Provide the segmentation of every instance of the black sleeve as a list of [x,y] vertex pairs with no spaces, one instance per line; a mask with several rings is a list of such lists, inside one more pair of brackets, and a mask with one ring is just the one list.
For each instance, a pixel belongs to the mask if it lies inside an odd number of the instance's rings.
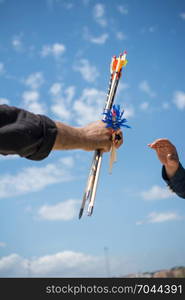
[[167,176],[164,165],[162,168],[162,177],[165,181],[171,190],[176,193],[179,197],[184,198],[185,198],[185,170],[180,163],[179,166],[175,174],[172,178],[169,179]]
[[54,144],[57,132],[57,128],[54,122],[49,118],[43,115],[35,114],[19,108],[12,106],[4,105],[0,105],[0,154],[4,155],[13,154],[17,154],[28,159],[33,160],[41,160],[47,157],[52,149]]

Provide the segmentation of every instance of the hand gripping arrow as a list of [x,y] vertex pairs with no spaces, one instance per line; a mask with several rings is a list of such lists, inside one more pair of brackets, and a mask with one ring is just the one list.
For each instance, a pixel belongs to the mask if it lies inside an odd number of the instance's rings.
[[[93,212],[94,205],[96,193],[98,181],[101,167],[102,159],[103,152],[100,150],[95,150],[87,182],[86,188],[84,193],[82,202],[79,214],[80,219],[83,213],[86,201],[89,199],[89,203],[87,211],[87,216],[91,216]],[[125,52],[120,54],[117,58],[115,55],[112,59],[110,67],[110,78],[108,91],[104,109],[103,112],[103,117],[102,121],[107,122],[107,116],[110,112],[112,108],[113,104],[120,77],[121,77],[122,69],[127,64],[126,55],[126,50]],[[130,126],[125,126],[128,127]]]

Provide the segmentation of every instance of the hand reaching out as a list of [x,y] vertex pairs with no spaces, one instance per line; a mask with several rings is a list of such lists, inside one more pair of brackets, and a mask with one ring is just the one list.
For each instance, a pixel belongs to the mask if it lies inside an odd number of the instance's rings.
[[147,145],[151,148],[155,150],[160,161],[165,167],[167,175],[169,178],[173,177],[177,170],[179,165],[179,159],[177,151],[175,147],[168,139],[162,138],[154,141],[153,143]]

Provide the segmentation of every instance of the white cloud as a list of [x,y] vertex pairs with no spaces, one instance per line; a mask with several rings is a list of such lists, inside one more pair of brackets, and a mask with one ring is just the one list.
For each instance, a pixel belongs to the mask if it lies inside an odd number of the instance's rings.
[[3,161],[9,160],[21,158],[20,157],[19,155],[0,155],[0,160],[5,160]]
[[142,111],[143,109],[143,111],[148,109],[149,105],[149,103],[147,102],[142,102],[144,103],[141,103],[140,108]]
[[0,180],[0,198],[5,198],[14,196],[21,195],[32,192],[35,192],[43,189],[49,185],[54,184],[61,182],[65,182],[69,181],[73,179],[72,174],[71,176],[70,171],[72,164],[69,159],[63,158],[55,164],[50,163],[43,167],[33,167],[25,168],[16,174],[5,174],[1,175]]
[[21,33],[20,35],[16,36],[15,35],[12,39],[12,45],[15,50],[19,52],[21,52],[23,50],[22,35]]
[[104,44],[107,40],[109,36],[108,33],[105,33],[95,37],[96,36],[94,36],[90,33],[88,28],[86,26],[84,29],[84,38],[90,42],[96,44]]
[[118,5],[117,8],[120,13],[124,15],[127,15],[128,13],[128,8],[124,5]]
[[0,63],[0,75],[2,75],[5,71],[4,65],[1,61]]
[[59,220],[67,221],[72,219],[76,217],[78,213],[80,200],[69,199],[64,202],[61,202],[54,205],[43,205],[43,206],[39,208],[38,213],[39,218],[52,221]]
[[69,156],[65,157],[64,157],[59,160],[59,162],[61,162],[65,167],[72,168],[74,165],[74,161],[73,157]]
[[[0,277],[30,277],[52,277],[69,278],[78,277],[76,278],[102,277],[111,276],[107,274],[107,270],[105,264],[105,257],[101,256],[95,256],[81,252],[66,250],[67,251],[58,252],[53,254],[30,258],[28,259],[14,253],[0,258]],[[126,273],[131,271],[130,270],[134,267],[133,262],[126,258],[120,257],[109,257],[110,262],[111,266],[111,273],[116,275],[122,273],[124,268]]]
[[181,220],[183,218],[176,213],[174,212],[169,212],[159,213],[153,212],[149,214],[146,218],[147,219],[138,222],[135,224],[140,225],[146,223],[159,223],[171,221]]
[[65,4],[64,2],[64,7],[68,10],[72,9],[73,7],[74,9],[74,4],[72,3],[66,2]]
[[146,200],[150,200],[165,199],[170,197],[173,196],[173,193],[166,187],[163,188],[159,186],[155,185],[153,186],[147,191],[145,191],[141,192],[141,194],[142,198]]
[[[83,90],[81,95],[78,99],[74,100],[75,88],[72,86],[62,90],[62,86],[55,83],[50,89],[50,92],[52,96],[52,101],[54,102],[51,106],[51,111],[63,121],[74,120],[77,125],[83,126],[89,123],[97,120],[102,118],[102,114],[106,97],[106,93],[104,91],[98,90],[94,88],[87,88]],[[134,108],[131,106],[125,106],[124,109],[125,110],[124,115],[126,117],[134,117]],[[127,89],[128,87],[127,85],[122,87],[123,89]]]
[[73,67],[75,71],[79,71],[84,79],[88,82],[94,82],[97,78],[99,75],[99,73],[96,67],[90,64],[90,62],[86,59],[80,59]]
[[74,97],[75,93],[75,87],[74,86],[70,86],[66,88],[64,92],[65,96],[65,99],[66,103],[71,104],[72,101]]
[[148,82],[146,81],[148,80],[142,80],[144,81],[140,82],[139,87],[140,90],[144,92],[151,97],[155,97],[156,95],[155,93],[151,88]]
[[82,0],[82,1],[85,6],[88,5],[89,5],[90,0]]
[[105,33],[97,37],[92,37],[94,36],[89,37],[89,41],[96,44],[104,44],[107,40],[109,36],[107,33]]
[[122,32],[116,32],[116,38],[119,40],[126,40],[127,38],[127,36]]
[[144,27],[140,30],[141,34],[145,34],[149,32],[149,33],[153,33],[157,31],[158,27],[157,25],[152,25],[154,26]]
[[28,262],[27,260],[16,254],[11,254],[8,256],[2,257],[0,260],[0,275],[1,277],[15,275],[20,276],[18,275],[22,276],[26,275],[27,272]]
[[36,72],[31,74],[26,78],[23,81],[24,84],[32,90],[24,91],[22,95],[23,103],[23,108],[31,112],[39,114],[44,114],[47,112],[46,105],[43,103],[39,102],[40,94],[38,91],[38,90],[44,82],[44,78],[42,72]]
[[10,103],[10,101],[6,98],[0,98],[0,105],[5,104],[9,105]]
[[185,12],[184,12],[180,14],[180,16],[184,21],[185,19]]
[[69,109],[67,107],[63,101],[62,103],[63,99],[62,98],[60,102],[60,99],[58,99],[58,102],[57,102],[51,106],[51,111],[57,116],[64,122],[65,121],[69,121],[71,118],[71,113]]
[[174,94],[173,102],[174,102],[178,109],[183,110],[185,107],[185,92],[180,91],[176,91]]
[[64,89],[62,84],[58,82],[57,82],[53,84],[52,85],[50,88],[49,93],[52,95],[53,99],[57,99],[59,97],[60,99],[63,98],[63,102],[64,101],[70,105],[74,97],[75,93],[75,88],[74,86],[70,86]]
[[74,102],[74,106],[73,108],[76,115],[75,120],[76,118],[76,122],[80,125],[84,125],[90,122],[95,121],[99,119],[101,119],[101,115],[103,110],[106,94],[102,91],[92,88],[90,89],[84,89],[80,98]]
[[46,114],[46,109],[44,105],[38,102],[35,101],[27,103],[26,107],[25,105],[25,109],[26,109],[31,112],[37,114]]
[[61,93],[61,89],[62,87],[61,83],[55,82],[57,83],[54,83],[51,87],[49,91],[52,96],[56,96],[60,94]]
[[47,0],[47,4],[50,9],[54,7],[54,6],[58,4],[59,5],[63,5],[61,6],[68,10],[72,9],[74,7],[74,3],[70,2],[69,1],[69,0]]
[[33,73],[28,76],[24,81],[25,85],[32,89],[38,89],[44,82],[44,78],[42,72],[35,72],[37,73]]
[[117,94],[120,93],[122,92],[120,91],[124,91],[130,88],[129,84],[124,82],[119,82],[119,85],[117,89]]
[[0,258],[0,277],[26,277],[30,276],[35,277],[88,277],[93,275],[94,277],[105,275],[104,268],[104,259],[101,257],[89,255],[81,252],[67,251],[63,251],[50,255],[46,255],[41,257],[30,259],[26,259],[17,254],[12,254]]
[[167,102],[163,102],[162,104],[162,108],[166,110],[170,108],[170,104]]
[[159,213],[153,212],[149,214],[148,218],[148,222],[153,223],[158,223],[174,220],[178,220],[182,218],[177,214],[173,212]]
[[39,99],[39,95],[40,96],[38,91],[36,91],[30,90],[32,91],[27,91],[23,92],[22,96],[26,104],[27,103],[31,101],[37,101]]
[[66,121],[70,120],[72,116],[72,104],[71,104],[75,94],[75,88],[74,86],[70,86],[64,89],[64,87],[62,90],[62,86],[61,84],[56,82],[56,83],[53,84],[50,89],[49,92],[51,94],[53,103],[51,106],[51,110],[55,115],[61,119],[61,120]]
[[148,30],[151,34],[152,33],[156,32],[157,28],[157,26],[150,26]]
[[103,4],[97,3],[94,7],[93,12],[93,16],[96,22],[103,27],[107,26],[107,21],[105,17],[105,6]]
[[50,55],[57,59],[58,58],[59,58],[63,55],[66,50],[66,49],[65,45],[64,45],[60,43],[55,43],[52,45],[44,45],[41,52],[41,56],[44,57],[45,57]]
[[130,107],[126,106],[124,108],[124,117],[127,118],[134,117],[135,113],[135,111],[133,107],[131,105]]
[[6,243],[4,242],[0,242],[0,248],[6,247]]
[[104,44],[107,40],[109,36],[107,33],[105,33],[97,37],[91,37],[90,41],[93,43],[98,44]]
[[24,109],[25,109],[31,112],[38,114],[44,114],[46,113],[46,109],[45,105],[39,102],[40,95],[38,91],[34,90],[29,90],[31,91],[27,91],[23,92],[22,97],[23,101],[23,105]]

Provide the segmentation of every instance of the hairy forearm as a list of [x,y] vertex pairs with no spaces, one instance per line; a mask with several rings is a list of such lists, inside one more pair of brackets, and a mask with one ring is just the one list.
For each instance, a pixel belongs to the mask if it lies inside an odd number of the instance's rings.
[[[112,134],[110,129],[106,128],[104,123],[101,121],[96,121],[98,122],[91,123],[83,127],[77,128],[79,127],[73,127],[63,123],[59,122],[55,122],[55,123],[57,127],[57,134],[53,149],[54,150],[61,150],[80,149],[88,151],[92,151],[98,149],[104,151],[109,151],[112,143],[111,141],[112,139]],[[118,147],[121,145],[122,141],[121,142],[118,146]]]
[[84,137],[83,130],[80,128],[73,127],[60,122],[55,122],[55,123],[57,127],[57,134],[55,142],[53,148],[53,150],[63,150],[78,149],[82,149],[82,145],[83,145],[82,141],[84,141]]

